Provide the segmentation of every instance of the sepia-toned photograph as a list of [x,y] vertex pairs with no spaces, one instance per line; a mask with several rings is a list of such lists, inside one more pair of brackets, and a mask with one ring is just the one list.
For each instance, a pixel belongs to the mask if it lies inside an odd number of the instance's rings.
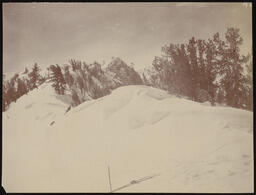
[[5,2],[2,6],[2,37],[3,43],[2,54],[3,58],[2,71],[2,190],[8,193],[85,193],[89,192],[122,193],[148,192],[171,193],[254,193],[253,112],[253,62],[252,3],[248,2],[85,2],[29,2],[25,3]]

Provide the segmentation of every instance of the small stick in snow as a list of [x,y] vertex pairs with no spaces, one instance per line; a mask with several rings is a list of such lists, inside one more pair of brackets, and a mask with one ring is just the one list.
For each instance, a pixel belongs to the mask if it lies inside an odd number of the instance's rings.
[[109,182],[110,188],[110,192],[112,192],[111,180],[110,173],[110,167],[108,165],[108,172]]
[[64,114],[66,114],[69,110],[70,112],[71,106],[71,104],[67,109]]
[[148,176],[135,180],[133,180],[129,183],[118,188],[113,190],[112,192],[115,192],[121,190],[121,189],[129,187],[133,185],[138,184],[141,182],[145,181],[149,179],[151,179],[155,177],[161,175],[159,174],[153,174],[155,175]]

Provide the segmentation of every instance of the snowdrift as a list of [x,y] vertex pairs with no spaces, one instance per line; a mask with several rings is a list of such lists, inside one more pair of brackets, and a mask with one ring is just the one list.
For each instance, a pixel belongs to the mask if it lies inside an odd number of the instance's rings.
[[65,113],[69,105],[64,103],[57,97],[46,84],[40,89],[32,91],[11,105],[10,109],[3,114],[3,186],[7,192],[110,192],[109,183],[108,168],[109,166],[112,189],[121,192],[253,192],[253,116],[252,112],[226,107],[213,107],[175,97],[161,90],[145,86],[126,86],[115,89],[110,95],[94,100],[87,101]]

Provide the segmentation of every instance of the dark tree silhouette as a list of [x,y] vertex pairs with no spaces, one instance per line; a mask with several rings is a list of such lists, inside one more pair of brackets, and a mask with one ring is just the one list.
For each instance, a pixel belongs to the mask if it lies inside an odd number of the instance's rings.
[[56,64],[57,65],[51,65],[50,67],[51,73],[50,80],[52,83],[52,85],[57,93],[63,95],[65,91],[65,84],[66,84],[63,74],[62,74],[60,66]]
[[73,85],[74,81],[73,77],[72,76],[69,71],[69,66],[65,66],[64,69],[64,78],[69,87],[71,87]]
[[75,90],[71,90],[72,99],[73,101],[73,105],[76,106],[80,104],[81,102],[78,95],[77,96],[77,92]]
[[162,48],[162,57],[155,57],[152,64],[153,65],[152,70],[156,70],[157,74],[152,74],[150,79],[146,81],[155,86],[167,90],[172,93],[189,97],[192,100],[201,102],[210,101],[213,106],[216,101],[220,103],[225,103],[230,106],[241,108],[252,108],[252,81],[252,77],[246,76],[244,68],[247,64],[247,72],[251,72],[249,69],[247,63],[250,57],[241,55],[239,49],[242,43],[242,38],[239,33],[239,29],[233,28],[228,28],[225,34],[225,41],[221,40],[219,33],[215,33],[213,37],[206,40],[191,38],[187,44],[170,44]]
[[17,96],[18,98],[27,93],[28,91],[28,90],[24,81],[19,78],[18,77],[17,84]]
[[27,68],[26,67],[23,73],[23,74],[27,74],[29,72]]
[[29,76],[30,80],[29,81],[29,86],[30,90],[31,90],[38,87],[39,83],[38,82],[40,78],[40,76],[39,71],[40,71],[39,67],[37,63],[35,63],[33,67],[31,72],[30,72],[28,76]]
[[245,107],[246,101],[246,87],[245,89],[246,78],[244,74],[243,73],[244,71],[243,66],[248,62],[249,58],[249,56],[241,56],[239,51],[241,50],[239,48],[243,41],[243,40],[239,33],[239,29],[233,28],[228,28],[225,34],[226,42],[226,46],[223,53],[222,53],[221,70],[220,70],[223,76],[223,78],[221,82],[223,86],[226,93],[226,101],[227,105],[241,108]]

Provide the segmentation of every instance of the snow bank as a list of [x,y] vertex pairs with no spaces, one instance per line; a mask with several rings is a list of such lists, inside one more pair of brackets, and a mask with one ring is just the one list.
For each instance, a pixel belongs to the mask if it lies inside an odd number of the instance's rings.
[[[111,174],[112,189],[116,189],[124,185],[130,184],[118,191],[123,192],[253,192],[253,163],[252,112],[226,107],[213,107],[175,97],[161,90],[145,86],[127,86],[116,89],[109,95],[98,99],[85,102],[65,114],[64,113],[68,106],[54,97],[46,86],[42,86],[42,89],[33,91],[10,108],[3,116],[3,184],[7,192],[109,192],[108,169],[109,165]],[[148,180],[139,179],[148,176]],[[54,124],[50,125],[51,120],[55,120]]]

